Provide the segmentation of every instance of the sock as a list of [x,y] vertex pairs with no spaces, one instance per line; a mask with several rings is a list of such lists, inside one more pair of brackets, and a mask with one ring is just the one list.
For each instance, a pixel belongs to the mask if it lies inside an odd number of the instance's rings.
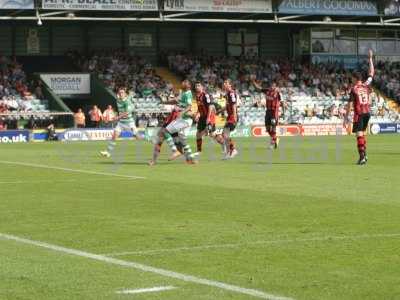
[[174,141],[172,137],[169,133],[166,132],[164,135],[165,136],[165,140],[170,148],[172,152],[176,152],[177,150],[177,148]]
[[364,156],[367,156],[367,140],[365,135],[364,138]]
[[360,159],[363,159],[365,157],[366,143],[364,136],[360,136],[358,137],[357,138],[357,146],[360,157]]
[[271,130],[269,134],[270,134],[272,143],[275,144],[277,139],[276,132]]
[[228,138],[225,140],[224,141],[223,149],[225,154],[230,154],[230,138]]
[[[183,144],[182,144],[178,134],[174,135],[173,136],[174,144],[176,148],[176,150],[180,152],[181,153],[185,152],[184,151],[183,148]],[[174,151],[173,149],[170,150]]]
[[197,146],[197,152],[202,152],[202,138],[196,140]]
[[229,141],[229,153],[230,153],[234,152],[232,151],[235,150],[235,145],[234,141],[230,138]]
[[107,150],[110,154],[111,153],[113,152],[116,145],[116,142],[114,140],[110,140],[112,141],[109,141],[107,148]]
[[186,144],[183,148],[184,153],[186,160],[191,160],[192,158],[192,152],[191,148],[189,144]]
[[157,159],[160,153],[161,149],[162,143],[157,143],[159,144],[154,145],[153,156],[153,160],[154,162],[158,160]]

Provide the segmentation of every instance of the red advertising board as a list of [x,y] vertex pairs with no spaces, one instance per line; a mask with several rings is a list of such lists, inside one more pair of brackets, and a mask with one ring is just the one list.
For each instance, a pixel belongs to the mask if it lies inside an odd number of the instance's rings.
[[337,135],[346,135],[347,133],[346,128],[341,124],[318,124],[314,125],[302,125],[302,135],[307,136],[318,136]]
[[[284,125],[282,126],[278,126],[277,129],[277,135],[280,136],[296,136],[301,135],[301,126],[295,125]],[[264,126],[253,126],[252,129],[252,136],[257,137],[264,137],[269,136],[269,135]]]
[[[285,125],[277,127],[277,135],[280,136],[315,136],[338,135],[346,135],[347,133],[346,129],[343,125],[339,124],[318,124],[314,125]],[[252,126],[252,136],[257,137],[265,137],[269,136],[269,135],[264,126]]]

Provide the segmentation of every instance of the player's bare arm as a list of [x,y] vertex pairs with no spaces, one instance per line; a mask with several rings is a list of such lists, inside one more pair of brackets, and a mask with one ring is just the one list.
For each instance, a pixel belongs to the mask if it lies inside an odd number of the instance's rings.
[[179,112],[179,117],[186,114],[187,115],[193,115],[192,110],[191,112],[192,108],[192,105],[188,105],[187,107]]
[[173,98],[175,99],[171,99],[162,103],[162,104],[167,105],[174,105],[178,104],[179,99],[177,98]]
[[119,120],[123,119],[127,119],[129,117],[129,113],[127,112],[123,112],[119,114],[117,118]]
[[369,53],[369,77],[373,78],[375,74],[375,70],[373,60],[373,56],[374,54],[372,50],[370,48]]
[[255,78],[252,80],[252,82],[253,84],[256,89],[261,90],[263,89],[261,85],[257,82]]
[[349,118],[351,111],[353,107],[353,103],[351,98],[350,101],[346,104],[345,109],[345,114],[343,122],[344,126],[347,126],[348,125],[350,121]]
[[237,114],[237,105],[236,103],[232,105],[233,113],[234,120],[236,123],[238,119]]
[[210,122],[211,117],[214,112],[215,114],[216,109],[215,111],[215,107],[212,103],[211,105],[210,103],[207,116],[207,124],[211,123]]

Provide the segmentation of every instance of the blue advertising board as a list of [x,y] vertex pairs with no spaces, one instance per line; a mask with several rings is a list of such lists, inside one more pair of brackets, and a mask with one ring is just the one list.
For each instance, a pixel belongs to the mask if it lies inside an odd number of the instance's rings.
[[[111,139],[114,131],[114,129],[110,128],[92,128],[88,129],[68,129],[64,131],[59,133],[58,136],[59,140],[70,141],[103,141]],[[120,135],[119,139],[130,139],[134,138],[133,132],[128,131],[123,131]],[[140,138],[144,138],[145,133],[145,129],[138,129],[137,134]]]
[[376,1],[362,1],[340,0],[283,0],[278,9],[280,13],[293,14],[328,15],[341,15],[364,16],[374,16],[378,15],[378,10]]
[[28,142],[30,133],[28,130],[7,130],[5,131],[0,131],[0,143],[21,143]]
[[0,9],[33,9],[34,7],[34,1],[32,0],[0,0]]
[[311,61],[313,64],[326,63],[338,63],[344,66],[344,68],[350,69],[354,69],[358,67],[360,63],[362,63],[366,60],[366,56],[348,55],[323,54],[313,54],[311,57]]
[[400,133],[400,124],[392,123],[375,123],[370,125],[370,130],[372,134],[379,134],[396,133]]

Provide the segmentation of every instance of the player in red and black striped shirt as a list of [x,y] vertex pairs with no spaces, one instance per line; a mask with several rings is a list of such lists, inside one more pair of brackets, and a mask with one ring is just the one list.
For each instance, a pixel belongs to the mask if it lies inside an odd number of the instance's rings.
[[226,93],[225,100],[226,98],[226,104],[225,109],[227,113],[227,118],[226,123],[224,127],[223,135],[225,146],[225,154],[223,159],[227,159],[235,157],[238,153],[235,146],[234,141],[230,138],[231,132],[235,130],[238,120],[237,108],[238,96],[235,90],[232,86],[231,80],[228,79],[224,81],[224,89]]
[[369,49],[369,76],[367,81],[363,82],[362,74],[358,72],[353,72],[353,86],[351,90],[350,99],[347,108],[347,113],[345,119],[345,123],[351,111],[351,107],[353,106],[354,113],[353,124],[353,133],[355,133],[357,137],[357,146],[359,154],[359,159],[357,164],[361,165],[365,165],[368,159],[367,157],[366,150],[367,146],[365,134],[364,134],[367,128],[370,117],[370,96],[371,90],[370,85],[372,82],[375,71],[373,61],[373,51]]
[[253,85],[258,89],[264,91],[266,98],[266,104],[265,125],[266,129],[269,134],[271,138],[270,149],[277,149],[279,143],[279,139],[276,134],[276,129],[278,125],[279,119],[279,112],[281,100],[280,90],[275,82],[272,83],[271,87],[267,89],[263,89],[262,86],[257,83],[254,78]]
[[203,138],[206,134],[211,137],[220,144],[225,143],[221,135],[215,135],[216,127],[216,109],[213,101],[210,95],[206,92],[204,87],[201,83],[197,83],[195,87],[196,91],[196,99],[198,110],[195,119],[197,123],[197,132],[196,136],[197,148],[197,152],[200,153],[202,152],[202,144]]

